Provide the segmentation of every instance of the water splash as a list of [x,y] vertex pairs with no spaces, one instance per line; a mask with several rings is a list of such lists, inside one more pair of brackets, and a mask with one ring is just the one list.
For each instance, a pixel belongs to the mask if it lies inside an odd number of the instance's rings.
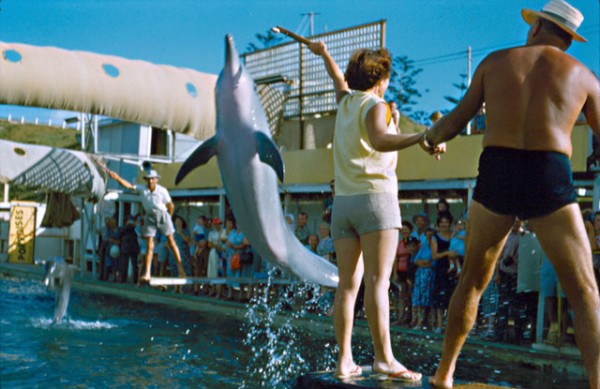
[[268,277],[268,283],[262,292],[255,295],[250,302],[250,307],[245,315],[245,322],[242,329],[247,335],[242,343],[250,349],[252,356],[249,360],[246,371],[254,383],[259,381],[262,387],[283,387],[285,383],[295,379],[298,375],[315,369],[324,370],[331,369],[335,364],[334,354],[337,350],[328,343],[319,346],[320,358],[313,367],[307,361],[306,353],[310,352],[305,340],[311,338],[310,333],[304,333],[302,326],[298,326],[299,320],[310,320],[309,315],[314,313],[323,314],[329,310],[327,298],[324,298],[319,286],[306,284],[278,285],[271,285],[274,274],[273,270]]
[[106,330],[116,328],[120,327],[113,323],[98,321],[70,320],[64,320],[60,322],[56,322],[52,319],[48,318],[31,318],[31,324],[34,328],[49,329],[76,330],[76,331],[91,330]]

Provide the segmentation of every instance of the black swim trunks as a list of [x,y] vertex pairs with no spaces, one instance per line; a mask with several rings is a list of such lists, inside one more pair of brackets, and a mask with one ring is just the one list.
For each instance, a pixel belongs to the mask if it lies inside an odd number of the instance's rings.
[[477,201],[493,212],[504,215],[516,215],[522,220],[530,219],[547,215],[566,205],[576,202],[576,195],[573,183],[571,165],[568,156],[559,152],[530,150],[522,150],[499,147],[486,147],[480,157],[479,166],[479,173],[473,195],[473,199]]

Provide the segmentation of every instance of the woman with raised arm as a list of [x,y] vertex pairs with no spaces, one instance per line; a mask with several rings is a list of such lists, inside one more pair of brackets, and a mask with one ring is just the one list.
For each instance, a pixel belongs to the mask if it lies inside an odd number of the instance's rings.
[[[375,50],[363,49],[357,50],[350,60],[344,75],[328,52],[323,42],[311,42],[308,47],[313,53],[322,57],[335,88],[336,100],[339,106],[336,118],[333,146],[336,192],[332,214],[332,235],[338,260],[339,281],[334,304],[334,328],[340,351],[335,375],[344,378],[362,374],[361,368],[354,361],[351,348],[354,303],[363,277],[365,284],[365,310],[374,345],[374,356],[373,371],[398,380],[416,382],[421,380],[421,374],[409,370],[394,357],[391,346],[389,327],[389,300],[388,291],[401,223],[398,201],[398,187],[396,173],[397,155],[396,151],[422,142],[423,134],[401,135],[391,117],[390,108],[383,98],[388,86],[391,69],[391,57],[386,49]],[[444,146],[433,149],[422,145],[427,152],[434,153],[444,152]]]

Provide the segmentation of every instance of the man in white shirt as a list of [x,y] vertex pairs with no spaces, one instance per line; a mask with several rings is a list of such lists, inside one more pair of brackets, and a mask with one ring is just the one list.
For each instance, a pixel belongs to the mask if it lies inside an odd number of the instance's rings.
[[122,186],[127,189],[133,190],[139,193],[141,202],[145,212],[144,222],[142,230],[142,237],[147,240],[147,249],[145,259],[144,274],[140,277],[139,284],[141,285],[149,283],[151,276],[151,266],[154,247],[154,237],[159,229],[167,238],[167,246],[172,250],[176,260],[180,277],[186,277],[182,263],[180,253],[174,239],[174,227],[171,218],[174,211],[174,205],[170,196],[166,188],[158,184],[158,180],[160,177],[155,170],[152,170],[144,176],[147,185],[145,186],[130,183],[122,178],[115,172],[108,170],[108,175]]

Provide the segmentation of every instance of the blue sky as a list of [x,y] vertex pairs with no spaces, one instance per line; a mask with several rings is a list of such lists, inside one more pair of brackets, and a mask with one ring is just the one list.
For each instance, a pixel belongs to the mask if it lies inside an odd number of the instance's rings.
[[[394,55],[406,55],[424,70],[417,78],[417,86],[424,94],[416,108],[428,111],[453,108],[443,97],[448,95],[458,97],[458,91],[452,84],[461,82],[460,74],[467,72],[466,48],[471,45],[473,52],[473,70],[490,51],[524,43],[528,27],[519,15],[522,8],[540,9],[548,0],[400,0],[390,1],[322,0],[267,0],[263,1],[237,0],[0,0],[0,41],[41,46],[53,46],[71,50],[80,50],[189,68],[208,73],[218,73],[223,63],[225,33],[233,34],[240,52],[244,51],[250,42],[256,43],[255,33],[264,33],[277,24],[308,36],[309,29],[305,13],[315,12],[314,26],[316,34],[383,19],[387,20],[386,45]],[[571,0],[571,4],[583,11],[585,19],[579,31],[590,40],[587,44],[574,43],[568,52],[600,75],[600,27],[599,4],[598,0]],[[0,117],[5,118],[11,111],[15,117],[22,111],[17,108],[0,106]],[[36,110],[36,116],[52,115]]]

